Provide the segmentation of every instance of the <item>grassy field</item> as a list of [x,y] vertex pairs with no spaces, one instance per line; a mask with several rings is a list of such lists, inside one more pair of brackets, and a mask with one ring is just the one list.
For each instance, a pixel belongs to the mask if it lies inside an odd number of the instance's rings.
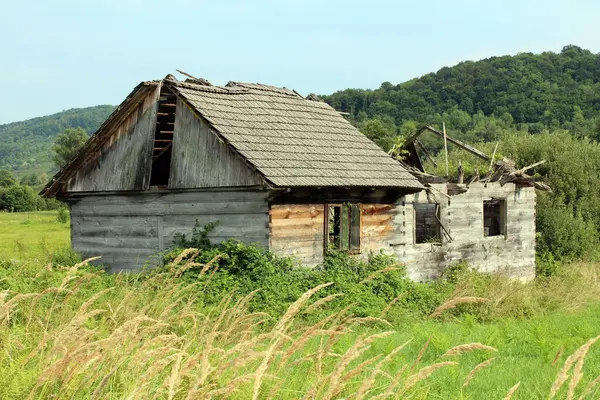
[[[68,266],[48,265],[44,257],[51,253],[39,246],[44,236],[60,247],[68,242],[68,227],[57,222],[52,213],[32,213],[28,216],[1,214],[2,252],[18,262],[0,261],[0,399],[121,399],[154,398],[177,399],[196,398],[277,399],[318,398],[504,399],[517,384],[511,399],[546,399],[565,377],[554,398],[600,398],[596,380],[600,373],[600,345],[588,341],[600,335],[600,269],[596,265],[574,264],[564,276],[524,285],[500,279],[475,292],[470,282],[459,282],[450,300],[478,295],[490,299],[485,323],[476,309],[458,314],[441,313],[441,318],[408,318],[390,325],[376,318],[356,318],[323,302],[314,302],[314,292],[301,297],[284,315],[274,319],[262,313],[249,312],[246,301],[226,296],[218,306],[203,303],[205,286],[199,283],[184,283],[178,276],[186,259],[153,275],[110,275],[84,265]],[[14,240],[11,232],[18,234],[25,248],[21,257],[3,238]],[[326,316],[310,320],[314,308],[327,309]],[[521,318],[513,317],[522,309],[527,311]],[[38,255],[26,257],[27,247]],[[444,355],[453,347],[456,354]]]
[[11,259],[43,262],[49,260],[54,250],[70,246],[69,229],[69,223],[57,223],[57,211],[43,211],[41,212],[15,213],[0,212],[0,259]]

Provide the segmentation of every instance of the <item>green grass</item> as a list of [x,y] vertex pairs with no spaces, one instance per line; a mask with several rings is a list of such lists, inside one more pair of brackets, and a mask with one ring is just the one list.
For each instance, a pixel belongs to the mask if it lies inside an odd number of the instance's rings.
[[[213,393],[235,383],[235,391],[224,398],[245,399],[252,397],[256,374],[270,344],[283,337],[267,367],[258,398],[265,399],[276,386],[276,399],[300,399],[313,388],[318,388],[316,399],[324,398],[335,370],[352,347],[369,335],[391,330],[391,335],[377,339],[362,354],[347,365],[342,376],[348,376],[336,398],[351,398],[373,370],[378,361],[360,369],[356,375],[346,375],[361,363],[373,357],[383,357],[405,341],[409,344],[383,367],[370,392],[377,395],[391,385],[391,377],[403,370],[400,388],[420,369],[444,361],[455,361],[459,364],[442,368],[395,398],[428,399],[503,399],[512,386],[522,383],[511,399],[547,399],[553,383],[568,356],[600,332],[600,265],[575,263],[555,277],[523,285],[505,280],[466,274],[459,279],[450,297],[479,296],[493,300],[488,305],[470,305],[444,314],[439,320],[400,311],[392,327],[374,321],[364,325],[333,319],[296,350],[289,361],[279,363],[283,355],[315,321],[295,314],[278,334],[276,321],[253,325],[265,316],[248,312],[243,303],[206,304],[202,282],[183,281],[171,270],[148,276],[106,274],[90,267],[70,268],[46,265],[52,247],[68,245],[68,224],[58,224],[55,212],[0,215],[0,347],[0,399],[40,398],[75,399],[92,398],[121,399],[133,394],[133,398],[169,398],[169,388],[175,399],[185,399],[198,376],[208,373],[201,393],[190,398],[220,398]],[[575,392],[577,398],[600,373],[600,342],[591,347],[583,365],[584,375]],[[442,357],[453,346],[478,342],[496,348],[498,352],[477,350],[458,356]],[[341,332],[330,351],[318,362],[315,356],[337,328]],[[476,365],[495,356],[495,361],[477,373],[467,388],[463,388],[464,379]],[[21,240],[25,247],[20,251],[4,239]],[[322,318],[339,310],[327,302]],[[556,398],[566,399],[568,380]],[[597,389],[584,399],[600,398]],[[424,343],[430,343],[417,363]],[[3,262],[1,257],[23,261]]]
[[0,259],[9,259],[25,261],[36,261],[45,262],[49,260],[54,250],[70,246],[69,223],[58,223],[56,217],[58,211],[39,211],[41,212],[15,213],[0,212]]

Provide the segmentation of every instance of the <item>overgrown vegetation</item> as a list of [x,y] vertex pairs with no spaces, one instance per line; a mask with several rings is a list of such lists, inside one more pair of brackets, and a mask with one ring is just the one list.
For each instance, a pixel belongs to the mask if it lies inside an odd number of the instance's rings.
[[[9,170],[0,170],[0,211],[17,212],[55,210],[64,205],[59,201],[55,199],[48,199],[40,197],[36,192],[35,189],[39,190],[46,183],[41,181],[42,176],[28,175],[23,176],[20,183]],[[29,185],[34,183],[34,187]]]
[[[346,276],[360,273],[346,259],[334,254],[323,271],[336,282],[321,284],[295,297],[290,295],[281,309],[255,300],[262,290],[243,294],[250,286],[237,285],[238,290],[221,288],[220,269],[239,270],[239,281],[248,284],[259,276],[276,275],[277,271],[262,272],[270,264],[278,267],[286,262],[249,245],[235,249],[233,242],[213,251],[232,251],[230,259],[224,253],[185,251],[164,267],[147,274],[111,275],[82,263],[74,265],[0,262],[0,341],[5,349],[0,355],[0,396],[5,399],[38,398],[234,398],[321,399],[344,398],[503,398],[513,389],[515,399],[579,396],[584,399],[596,398],[599,392],[595,378],[600,366],[600,352],[593,348],[595,327],[600,323],[600,308],[583,307],[598,291],[598,269],[580,265],[570,269],[567,276],[523,286],[498,277],[473,274],[464,266],[457,266],[446,275],[447,296],[440,296],[417,318],[397,318],[391,326],[384,315],[361,315],[360,307],[371,312],[376,308],[357,286],[388,287],[389,279],[377,281],[377,276],[398,273],[376,263],[360,266],[377,270],[362,283]],[[526,321],[511,317],[528,302],[536,305]],[[483,310],[497,323],[481,324],[476,316]],[[348,307],[338,301],[352,295],[360,308]],[[409,303],[396,300],[386,311],[406,309]],[[273,315],[260,311],[262,307],[275,310]],[[198,263],[203,255],[211,261]],[[581,310],[575,319],[572,308]]]

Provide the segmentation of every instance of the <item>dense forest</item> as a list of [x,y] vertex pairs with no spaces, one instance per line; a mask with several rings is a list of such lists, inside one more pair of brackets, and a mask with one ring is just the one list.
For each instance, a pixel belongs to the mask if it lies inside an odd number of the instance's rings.
[[443,120],[453,135],[470,142],[497,140],[508,131],[520,131],[536,134],[548,129],[565,129],[576,135],[596,138],[600,135],[600,55],[594,53],[569,44],[560,53],[546,52],[541,54],[523,53],[513,56],[494,57],[474,62],[469,61],[396,85],[385,82],[376,90],[348,89],[321,97],[336,109],[350,114],[349,118],[369,136],[375,139],[385,148],[389,145],[392,135],[409,133],[422,123],[440,126]]
[[38,173],[51,173],[54,167],[51,158],[51,148],[56,136],[68,128],[80,127],[90,134],[94,132],[113,110],[114,106],[102,105],[86,108],[72,109],[48,116],[40,117],[20,122],[0,125],[0,169],[10,170],[19,175],[33,172]]

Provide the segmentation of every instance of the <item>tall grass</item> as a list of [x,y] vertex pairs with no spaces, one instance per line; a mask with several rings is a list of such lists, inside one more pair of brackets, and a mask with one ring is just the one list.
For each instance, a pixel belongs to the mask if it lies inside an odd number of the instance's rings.
[[[324,283],[304,293],[277,318],[248,310],[255,292],[243,296],[225,293],[217,304],[205,303],[203,297],[218,266],[215,259],[199,266],[185,256],[196,252],[189,250],[165,269],[145,275],[108,275],[84,262],[69,266],[22,264],[4,264],[1,269],[0,322],[0,399],[133,399],[162,398],[169,399],[236,398],[244,399],[427,398],[431,393],[430,380],[442,377],[457,381],[465,398],[480,398],[481,392],[471,392],[474,383],[484,378],[483,373],[502,358],[502,349],[480,342],[454,343],[438,355],[431,353],[428,341],[417,354],[407,350],[414,344],[407,340],[388,345],[398,333],[389,322],[376,316],[355,317],[349,308],[330,307],[337,294],[318,297],[332,285]],[[597,337],[585,343],[563,362],[557,356],[555,382],[547,387],[544,397],[571,398],[598,398],[598,381],[585,363]],[[435,311],[435,318],[449,318],[462,307],[489,307],[490,313],[510,296],[517,296],[518,289],[506,281],[504,300],[474,278],[458,281],[453,295]],[[516,381],[503,388],[503,398],[518,398],[525,384]],[[491,295],[483,305],[463,300],[478,291]],[[202,278],[194,282],[181,279],[182,272],[197,267]],[[524,292],[542,290],[532,286],[521,286]],[[472,365],[472,353],[485,360]],[[317,313],[317,319],[303,318],[308,313]]]

